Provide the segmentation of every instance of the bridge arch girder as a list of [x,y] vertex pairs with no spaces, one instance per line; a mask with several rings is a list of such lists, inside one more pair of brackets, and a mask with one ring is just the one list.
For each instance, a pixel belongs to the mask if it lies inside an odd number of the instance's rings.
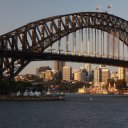
[[[68,34],[80,29],[85,28],[92,28],[99,29],[101,30],[112,34],[112,32],[118,32],[119,34],[119,39],[125,43],[127,46],[128,44],[128,22],[125,20],[119,17],[103,12],[82,12],[78,13],[74,13],[65,15],[55,16],[44,19],[30,23],[22,27],[8,33],[1,36],[0,37],[1,39],[8,40],[13,37],[18,36],[27,32],[30,37],[31,43],[32,41],[32,33],[33,29],[35,30],[36,42],[35,42],[38,47],[42,47],[44,49],[51,43],[53,43],[60,39]],[[31,45],[28,40],[28,42],[26,42],[26,46],[28,46],[28,50],[31,46]],[[43,34],[44,32],[45,36]]]
[[[109,14],[105,12],[81,12],[79,13],[75,13],[64,15],[55,16],[36,21],[25,25],[15,30],[0,36],[0,48],[4,51],[8,50],[7,46],[8,47],[13,51],[26,51],[37,52],[42,52],[57,41],[62,38],[71,33],[83,28],[92,28],[101,30],[112,34],[113,32],[117,32],[120,40],[124,42],[127,46],[128,44],[128,21],[125,20],[119,17]],[[6,58],[2,63],[4,64],[0,64],[5,66],[1,68],[4,71],[9,70],[10,74],[9,78],[13,77],[19,73],[31,60],[23,60],[19,61],[18,60],[14,58],[10,61],[10,58]],[[15,68],[15,64],[17,61],[20,63],[18,68],[16,68]],[[1,58],[3,57],[1,53]],[[5,62],[8,60],[8,63]],[[14,69],[12,70],[13,67]]]

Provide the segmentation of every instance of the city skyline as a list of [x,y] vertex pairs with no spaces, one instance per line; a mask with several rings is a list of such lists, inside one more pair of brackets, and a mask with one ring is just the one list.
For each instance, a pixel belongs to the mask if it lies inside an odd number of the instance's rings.
[[128,74],[128,13],[128,0],[119,1],[121,0],[0,0],[0,55],[1,53],[0,62],[0,128],[81,128],[127,128],[128,126]]
[[[117,0],[115,4],[115,0],[107,1],[105,0],[101,2],[102,1],[98,0],[92,1],[93,0],[87,1],[89,0],[81,1],[76,0],[74,1],[68,1],[68,2],[56,0],[55,1],[43,0],[44,1],[39,0],[38,3],[35,1],[33,0],[29,1],[31,0],[25,1],[27,2],[13,0],[11,1],[6,0],[4,1],[1,0],[0,11],[1,18],[0,27],[1,27],[0,31],[0,35],[1,35],[15,29],[24,25],[28,23],[51,16],[66,14],[70,13],[79,12],[96,11],[97,4],[100,8],[100,11],[102,12],[108,11],[108,5],[111,4],[112,4],[112,11],[111,13],[127,20],[128,18],[127,13],[126,15],[127,9],[128,11],[126,4],[127,6],[128,1],[125,0],[123,4],[118,1]],[[36,67],[48,65],[48,66],[53,67],[53,62],[45,61],[41,61],[43,62],[33,62],[28,65],[21,73],[23,74],[30,73],[35,73]],[[82,64],[77,63],[67,63],[67,65],[71,66],[72,64],[73,68],[77,68],[85,64],[81,63]],[[122,7],[123,5],[123,8],[119,8]]]

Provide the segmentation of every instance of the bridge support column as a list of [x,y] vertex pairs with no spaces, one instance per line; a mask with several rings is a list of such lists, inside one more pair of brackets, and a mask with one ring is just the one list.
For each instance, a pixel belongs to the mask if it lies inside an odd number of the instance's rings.
[[[45,25],[41,26],[41,40],[43,40],[44,39],[45,35],[45,26],[43,26]],[[44,49],[45,43],[44,45],[44,41],[43,41],[41,47],[42,45],[42,49]]]
[[87,32],[87,28],[85,28],[85,38],[86,36],[85,43],[85,55],[88,55],[88,37]]
[[88,56],[90,55],[90,28],[88,28],[88,38],[87,43],[88,45],[87,50],[88,48],[87,52]]
[[76,16],[74,14],[72,17],[72,24],[74,31],[72,35],[73,37],[73,55],[76,54],[76,29],[75,31],[76,25]]
[[83,46],[84,48],[83,39],[83,29],[81,29],[81,55],[84,51]]
[[93,56],[93,28],[91,28],[91,40],[92,48],[91,51],[92,49],[91,53]]
[[69,44],[68,39],[68,35],[66,35],[66,52],[67,56],[69,51],[68,50],[68,42]]
[[97,30],[97,54],[99,57],[99,49],[100,51],[99,46],[99,30]]
[[68,33],[69,25],[69,17],[67,15],[65,18],[65,29],[67,33],[66,38],[66,54],[68,54],[69,50],[68,52],[68,47],[69,41],[68,43],[69,37]]
[[96,53],[97,51],[96,47],[97,48],[96,46],[97,42],[97,37],[96,28],[95,31],[95,56],[98,54]]
[[[61,20],[62,19],[58,18],[58,37],[60,37],[61,27]],[[62,53],[61,52],[61,39],[59,39],[58,42],[58,54]]]
[[[51,43],[53,32],[53,20],[51,16],[50,21],[50,34],[51,38],[50,36],[50,41]],[[52,43],[51,45],[51,54],[53,50],[52,47]]]
[[26,50],[26,46],[27,38],[26,32],[25,31],[22,35],[22,50],[25,51]]
[[120,41],[119,36],[119,32],[117,32],[118,45],[118,60],[120,57]]
[[113,32],[112,36],[113,34],[113,42],[112,40],[113,44],[113,60],[115,57],[115,46],[116,48],[115,43],[115,33]]
[[103,35],[103,41],[102,39],[103,45],[103,57],[104,57],[104,30],[102,34],[103,34],[102,37]]
[[123,33],[123,61],[125,57],[125,54],[124,45],[125,43],[125,37]]

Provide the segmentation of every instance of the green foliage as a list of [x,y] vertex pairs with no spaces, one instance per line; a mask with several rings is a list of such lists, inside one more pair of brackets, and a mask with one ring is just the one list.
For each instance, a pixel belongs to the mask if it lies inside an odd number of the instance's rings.
[[10,87],[8,81],[0,81],[0,93],[1,95],[5,94],[9,94],[10,90]]
[[11,93],[15,93],[19,91],[23,93],[26,89],[30,89],[34,90],[43,91],[41,90],[47,91],[49,87],[50,88],[53,89],[57,91],[64,92],[77,92],[78,90],[78,88],[82,88],[84,85],[86,88],[90,87],[90,84],[88,83],[84,84],[86,83],[78,82],[73,83],[69,82],[62,82],[58,80],[42,81],[39,80],[39,84],[35,85],[32,85],[32,84],[28,82],[18,81],[7,81],[1,80],[0,83],[0,95],[9,95]]
[[1,80],[0,83],[0,95],[7,95],[13,92],[14,92],[14,93],[19,91],[23,92],[24,91],[28,88],[32,87],[34,86],[30,83],[18,81],[19,82],[13,81],[9,81]]
[[116,83],[116,88],[120,90],[126,89],[127,88],[126,83],[126,82],[123,78],[122,80],[118,80]]

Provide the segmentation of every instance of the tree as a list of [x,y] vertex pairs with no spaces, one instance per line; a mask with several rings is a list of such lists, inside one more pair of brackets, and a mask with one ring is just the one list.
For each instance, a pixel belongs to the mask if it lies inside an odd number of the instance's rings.
[[126,82],[123,78],[122,80],[118,80],[116,83],[116,87],[121,95],[122,93],[123,95],[124,90],[127,89]]

